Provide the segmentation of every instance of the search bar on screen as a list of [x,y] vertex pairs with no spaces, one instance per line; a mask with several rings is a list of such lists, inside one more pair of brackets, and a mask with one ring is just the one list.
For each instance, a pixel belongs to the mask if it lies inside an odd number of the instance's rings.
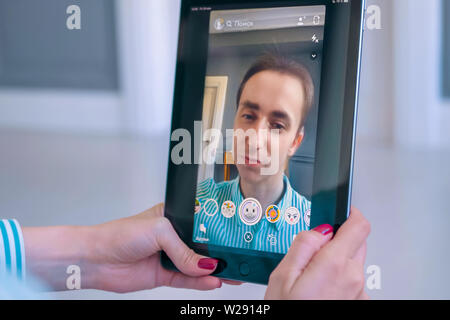
[[258,9],[236,10],[216,10],[211,12],[210,21],[210,33],[214,34],[251,31],[290,28],[315,26],[313,27],[324,26],[325,20],[325,16],[326,6],[303,6],[301,7],[290,7],[276,8]]

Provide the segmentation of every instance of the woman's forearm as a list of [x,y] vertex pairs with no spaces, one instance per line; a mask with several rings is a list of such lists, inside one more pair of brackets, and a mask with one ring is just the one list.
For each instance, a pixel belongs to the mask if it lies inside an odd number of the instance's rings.
[[95,241],[93,236],[92,227],[59,226],[57,227],[37,227],[23,228],[23,232],[27,267],[27,272],[37,277],[43,281],[49,286],[51,290],[68,290],[66,282],[71,274],[67,272],[69,266],[74,265],[80,267],[80,279],[82,288],[92,288],[93,264],[91,263],[93,252],[95,248]]

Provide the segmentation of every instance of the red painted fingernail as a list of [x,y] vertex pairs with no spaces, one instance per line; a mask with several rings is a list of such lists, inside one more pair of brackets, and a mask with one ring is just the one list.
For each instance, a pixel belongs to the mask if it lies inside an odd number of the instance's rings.
[[325,225],[321,225],[313,229],[315,231],[320,233],[325,236],[333,232],[333,228],[332,226],[328,224],[323,224]]
[[210,258],[203,258],[198,261],[198,267],[202,269],[213,270],[217,267],[218,261],[218,260]]

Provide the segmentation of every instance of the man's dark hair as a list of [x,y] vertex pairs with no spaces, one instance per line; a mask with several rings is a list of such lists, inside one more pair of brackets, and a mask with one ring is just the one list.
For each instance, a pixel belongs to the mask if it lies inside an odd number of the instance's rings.
[[308,70],[298,62],[283,56],[271,53],[267,53],[258,59],[250,68],[246,73],[239,87],[237,95],[237,107],[239,107],[241,96],[245,86],[249,79],[258,73],[265,71],[274,71],[283,74],[290,75],[297,78],[302,83],[305,99],[304,105],[302,107],[300,129],[304,126],[307,116],[312,106],[314,99],[314,86],[312,78]]

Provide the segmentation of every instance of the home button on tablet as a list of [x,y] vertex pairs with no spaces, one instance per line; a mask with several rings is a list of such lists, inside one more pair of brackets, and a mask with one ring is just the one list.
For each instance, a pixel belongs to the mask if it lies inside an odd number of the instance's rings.
[[248,263],[246,262],[242,262],[239,266],[239,271],[242,276],[248,276],[250,272],[250,267]]

